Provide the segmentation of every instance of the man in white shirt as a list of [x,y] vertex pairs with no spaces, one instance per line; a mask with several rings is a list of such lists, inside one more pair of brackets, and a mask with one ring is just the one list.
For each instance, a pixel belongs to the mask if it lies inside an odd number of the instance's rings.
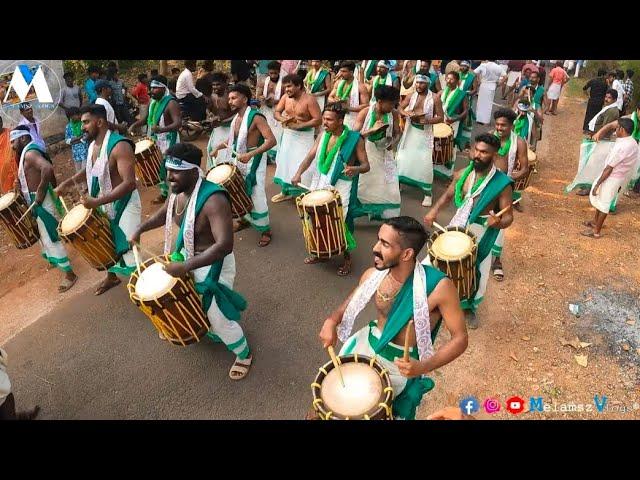
[[200,91],[195,88],[193,73],[197,70],[196,60],[185,60],[184,64],[185,68],[178,77],[176,85],[176,96],[183,110],[184,116],[188,116],[191,120],[200,121],[206,119],[206,112],[207,98]]
[[98,96],[96,99],[95,104],[102,105],[106,109],[108,126],[111,131],[124,131],[125,125],[118,125],[115,112],[109,101],[112,93],[112,88],[110,83],[106,80],[99,80],[95,85],[95,89]]
[[494,60],[490,60],[477,67],[474,71],[480,78],[480,86],[478,92],[478,99],[476,115],[477,122],[485,125],[490,123],[493,101],[497,84],[501,77],[506,75],[506,65],[498,65]]
[[623,115],[624,94],[625,94],[622,82],[624,78],[624,73],[621,69],[617,71],[612,71],[611,74],[614,79],[611,88],[615,89],[619,93],[616,101],[616,107],[620,110],[620,115]]

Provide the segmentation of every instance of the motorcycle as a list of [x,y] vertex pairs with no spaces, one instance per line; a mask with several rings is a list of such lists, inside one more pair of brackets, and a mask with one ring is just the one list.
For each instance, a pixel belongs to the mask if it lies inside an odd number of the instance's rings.
[[180,140],[189,142],[194,141],[204,133],[208,134],[211,133],[214,127],[212,119],[209,112],[207,112],[207,119],[200,121],[192,120],[184,103],[179,101],[179,103],[182,113],[182,121],[178,131],[180,136]]

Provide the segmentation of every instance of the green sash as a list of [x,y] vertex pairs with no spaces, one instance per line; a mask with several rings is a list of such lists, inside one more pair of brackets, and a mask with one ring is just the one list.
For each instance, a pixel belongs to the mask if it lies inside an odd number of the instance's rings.
[[446,85],[443,90],[441,99],[442,101],[443,108],[448,117],[451,118],[453,117],[464,99],[466,94],[459,88],[454,89],[453,91]]
[[536,90],[532,99],[532,103],[533,103],[535,109],[541,108],[543,96],[544,94],[544,87],[540,85],[536,88]]
[[[367,139],[368,141],[375,142],[380,140],[386,136],[386,130],[381,130],[373,134],[368,136]],[[370,106],[371,110],[369,125],[366,127],[369,129],[374,125],[377,119],[377,113],[375,109],[375,105]],[[384,123],[388,125],[389,123],[389,117],[390,113],[385,113],[382,117]]]
[[[310,93],[316,93],[322,91],[324,86],[325,80],[329,72],[327,70],[321,69],[311,87]],[[311,80],[311,77],[309,77],[309,84]],[[311,70],[308,75],[312,74]]]
[[637,109],[633,113],[631,117],[632,120],[634,125],[632,136],[636,141],[640,142],[640,123],[638,118]]
[[370,80],[376,69],[377,64],[379,60],[371,60],[367,67],[365,71],[365,78],[366,80]]
[[[376,345],[371,344],[377,355],[391,342],[413,317],[413,274],[406,280],[396,298],[387,317],[387,321]],[[435,384],[432,379],[422,376],[409,379],[402,393],[393,400],[393,410],[397,416],[410,420],[415,419],[416,409],[425,393],[434,388]],[[446,275],[433,267],[425,265],[420,265],[425,269],[426,277],[426,291],[427,295],[431,294],[438,284]],[[433,342],[439,328],[435,328],[431,335]]]
[[526,141],[531,127],[529,120],[528,114],[523,114],[518,117],[514,123],[514,131],[518,136]]
[[[115,216],[113,220],[109,219],[112,236],[116,249],[116,256],[119,257],[130,250],[129,243],[124,233],[118,224],[128,204],[133,192],[130,193],[119,199],[114,202],[114,206]],[[115,145],[121,141],[125,141],[131,145],[135,149],[134,143],[129,139],[111,131],[107,148],[107,156],[109,157]],[[98,198],[100,191],[99,182],[97,177],[92,177],[92,182],[90,190],[90,195],[95,198]]]
[[[202,296],[201,302],[205,313],[208,312],[214,298],[223,315],[229,319],[236,321],[240,319],[240,312],[246,309],[247,303],[243,296],[219,282],[219,279],[224,259],[221,259],[211,265],[210,269],[204,281],[195,284],[196,291]],[[211,195],[220,192],[224,194],[229,198],[227,191],[219,185],[203,179],[196,199],[195,214],[196,218]],[[182,257],[181,252],[184,246],[184,231],[186,215],[185,213],[179,231],[177,235],[174,253],[171,257],[179,259]]]
[[344,87],[346,83],[346,79],[345,81],[344,79],[339,82],[336,93],[339,99],[344,100],[349,98],[354,83],[352,79],[352,82],[351,82],[346,90],[345,89]]
[[430,71],[429,70],[430,86],[430,90],[434,93],[436,93],[436,83],[438,79],[438,76],[436,72]]
[[[160,101],[152,99],[149,108],[149,113],[147,119],[148,131],[151,132],[151,127],[158,125],[167,106],[174,97],[170,95],[166,95]],[[163,194],[167,194],[166,177],[166,169],[163,160],[160,166],[159,174],[160,182],[160,187]],[[177,140],[177,131],[172,131],[170,132],[166,132],[167,137],[171,146],[175,144]],[[150,137],[155,140],[158,138],[158,134],[154,133],[150,133]]]
[[[32,214],[34,218],[39,218],[44,223],[46,231],[53,242],[59,241],[59,237],[57,229],[59,222],[54,216],[41,205],[36,205],[32,210]],[[65,213],[64,212],[61,202],[55,194],[50,183],[47,187],[47,193],[50,194],[56,210],[61,216]],[[34,192],[30,192],[31,201],[34,202],[36,195]]]
[[[257,184],[257,176],[256,172],[260,165],[262,154],[252,156],[253,163],[245,179],[245,188],[246,192],[249,196],[253,193],[253,189]],[[266,119],[262,113],[255,109],[250,109],[248,120],[247,132],[249,130],[256,115],[261,116]],[[264,142],[264,137],[260,136],[257,147],[260,147]],[[237,149],[237,137],[234,140],[234,149]]]
[[467,93],[469,91],[473,84],[474,80],[476,76],[475,73],[470,70],[465,74],[460,73],[460,82],[461,80],[460,88],[463,92]]

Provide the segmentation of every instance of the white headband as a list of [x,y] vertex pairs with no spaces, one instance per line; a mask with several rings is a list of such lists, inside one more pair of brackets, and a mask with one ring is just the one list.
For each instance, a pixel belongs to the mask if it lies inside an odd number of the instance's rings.
[[203,175],[203,173],[201,169],[198,165],[183,161],[182,159],[173,156],[167,155],[165,158],[165,168],[173,170],[184,171],[188,170],[195,169],[199,170],[200,174]]
[[12,130],[10,133],[10,140],[11,142],[23,136],[29,135],[30,136],[31,135],[29,131],[24,130],[20,129],[21,130]]
[[415,81],[417,82],[421,82],[430,83],[430,78],[427,76],[420,74],[419,74],[415,76]]
[[156,80],[152,80],[150,83],[150,88],[163,88],[168,89],[168,87],[164,84],[163,83]]

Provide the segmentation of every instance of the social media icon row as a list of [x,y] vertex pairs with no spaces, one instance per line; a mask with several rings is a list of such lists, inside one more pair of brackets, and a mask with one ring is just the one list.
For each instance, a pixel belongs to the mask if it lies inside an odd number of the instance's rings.
[[[480,404],[477,398],[469,396],[462,399],[459,404],[460,410],[465,414],[469,415],[476,413],[480,410]],[[512,396],[506,400],[505,405],[506,410],[513,414],[518,414],[523,412],[525,407],[525,400],[518,396]],[[495,414],[501,410],[501,404],[499,400],[495,398],[486,398],[482,405],[485,411],[490,414]]]

